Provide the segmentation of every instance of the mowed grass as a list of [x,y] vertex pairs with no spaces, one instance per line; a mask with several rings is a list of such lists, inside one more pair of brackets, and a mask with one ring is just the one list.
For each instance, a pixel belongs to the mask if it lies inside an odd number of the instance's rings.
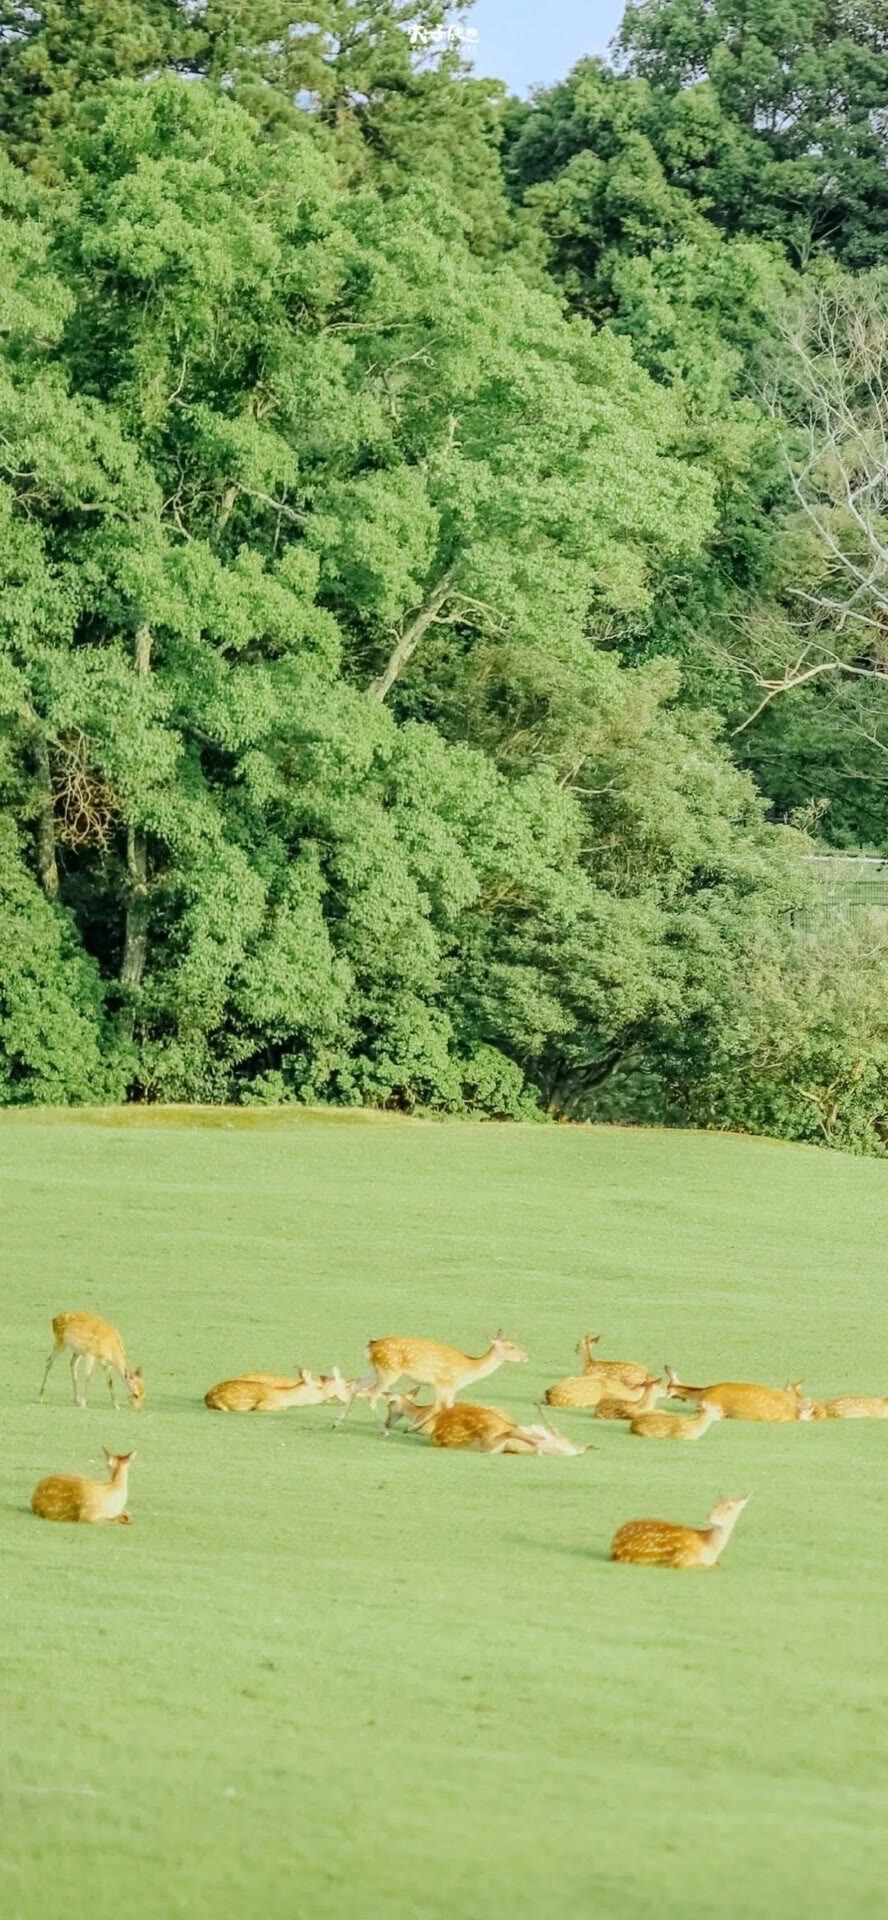
[[[888,1391],[885,1315],[886,1166],[719,1135],[410,1124],[198,1126],[185,1114],[163,1127],[32,1116],[0,1122],[2,1216],[0,1908],[7,1920],[172,1919],[548,1920],[549,1915],[805,1920],[883,1908],[886,1864],[886,1505],[888,1422],[716,1427],[696,1446],[656,1446],[578,1414],[557,1419],[598,1449],[578,1459],[485,1458],[436,1452],[409,1435],[380,1440],[364,1408],[335,1434],[329,1408],[246,1418],[208,1413],[201,1395],[215,1380],[249,1368],[361,1368],[368,1336],[415,1330],[477,1350],[499,1323],[532,1357],[487,1381],[479,1396],[528,1415],[547,1382],[572,1369],[577,1335],[601,1330],[603,1353],[676,1365],[688,1379],[806,1377],[813,1392]],[[53,1312],[77,1306],[113,1319],[148,1379],[145,1415],[112,1414],[103,1378],[94,1374],[88,1413],[76,1411],[62,1360],[37,1405]],[[649,1514],[701,1523],[715,1495],[753,1493],[716,1575],[613,1567],[607,1545],[621,1520]],[[48,1470],[100,1471],[100,1446],[136,1443],[129,1530],[49,1526],[27,1512],[31,1487]]]

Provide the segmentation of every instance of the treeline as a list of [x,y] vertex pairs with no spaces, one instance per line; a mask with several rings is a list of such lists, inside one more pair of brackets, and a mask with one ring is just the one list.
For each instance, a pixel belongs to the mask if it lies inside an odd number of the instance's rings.
[[755,1129],[880,1151],[888,1118],[888,937],[880,915],[810,924],[812,852],[826,844],[888,852],[884,665],[888,658],[888,117],[888,36],[857,0],[648,0],[627,8],[617,66],[584,60],[561,85],[521,104],[439,51],[440,7],[324,0],[297,21],[279,0],[113,0],[0,8],[0,1102],[329,1101],[498,1116],[616,1117]]

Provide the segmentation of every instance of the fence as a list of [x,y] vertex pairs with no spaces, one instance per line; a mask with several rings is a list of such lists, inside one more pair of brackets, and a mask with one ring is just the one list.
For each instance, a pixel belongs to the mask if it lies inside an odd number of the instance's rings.
[[832,916],[852,914],[873,908],[888,911],[888,860],[870,856],[808,856],[808,862],[817,869],[816,877],[821,889],[821,899],[810,907],[797,910],[792,915],[792,925],[802,930],[813,930],[825,924]]

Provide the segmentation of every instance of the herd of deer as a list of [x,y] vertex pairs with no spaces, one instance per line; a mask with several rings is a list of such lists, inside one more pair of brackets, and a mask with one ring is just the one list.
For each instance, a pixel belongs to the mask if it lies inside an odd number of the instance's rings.
[[[529,1356],[499,1331],[479,1357],[422,1337],[392,1337],[370,1341],[366,1351],[371,1370],[364,1378],[345,1380],[339,1371],[317,1376],[302,1368],[295,1377],[255,1371],[217,1384],[205,1394],[205,1405],[215,1411],[258,1412],[339,1402],[342,1422],[357,1399],[366,1399],[374,1412],[385,1403],[384,1434],[403,1423],[438,1447],[493,1453],[578,1455],[589,1450],[556,1431],[540,1407],[541,1423],[525,1425],[495,1407],[456,1401],[457,1393],[490,1375],[505,1362],[525,1362]],[[598,1335],[586,1335],[576,1346],[583,1372],[559,1380],[544,1394],[547,1406],[591,1410],[598,1419],[624,1421],[631,1436],[696,1442],[719,1419],[780,1423],[826,1419],[888,1418],[888,1398],[847,1395],[821,1403],[801,1396],[802,1380],[777,1389],[762,1384],[725,1381],[703,1386],[689,1386],[667,1365],[664,1381],[641,1363],[597,1358]],[[715,1567],[749,1495],[733,1500],[719,1498],[702,1530],[654,1519],[633,1520],[620,1527],[611,1544],[612,1560],[684,1568]],[[142,1409],[145,1391],[141,1368],[130,1369],[118,1330],[89,1312],[57,1314],[52,1323],[54,1341],[39,1394],[42,1401],[52,1366],[62,1352],[69,1350],[76,1406],[85,1408],[88,1380],[97,1362],[105,1374],[116,1410],[115,1375],[123,1381],[133,1410]],[[49,1520],[127,1524],[128,1471],[133,1455],[104,1452],[110,1475],[105,1483],[71,1475],[49,1475],[34,1490],[30,1506],[36,1515]],[[655,1409],[659,1397],[697,1405],[690,1416]],[[420,1387],[432,1391],[430,1404],[417,1400]],[[400,1382],[410,1383],[404,1392],[394,1391]]]

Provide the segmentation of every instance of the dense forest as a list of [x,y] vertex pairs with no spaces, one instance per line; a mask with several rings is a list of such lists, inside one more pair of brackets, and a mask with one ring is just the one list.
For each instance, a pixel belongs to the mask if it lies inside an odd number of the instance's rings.
[[324,1101],[505,1118],[619,1119],[752,1129],[880,1153],[888,1136],[888,913],[818,915],[815,853],[888,853],[888,19],[868,0],[633,0],[609,64],[593,58],[526,102],[467,69],[439,5],[315,0],[296,18],[283,0],[0,0],[0,1103]]

